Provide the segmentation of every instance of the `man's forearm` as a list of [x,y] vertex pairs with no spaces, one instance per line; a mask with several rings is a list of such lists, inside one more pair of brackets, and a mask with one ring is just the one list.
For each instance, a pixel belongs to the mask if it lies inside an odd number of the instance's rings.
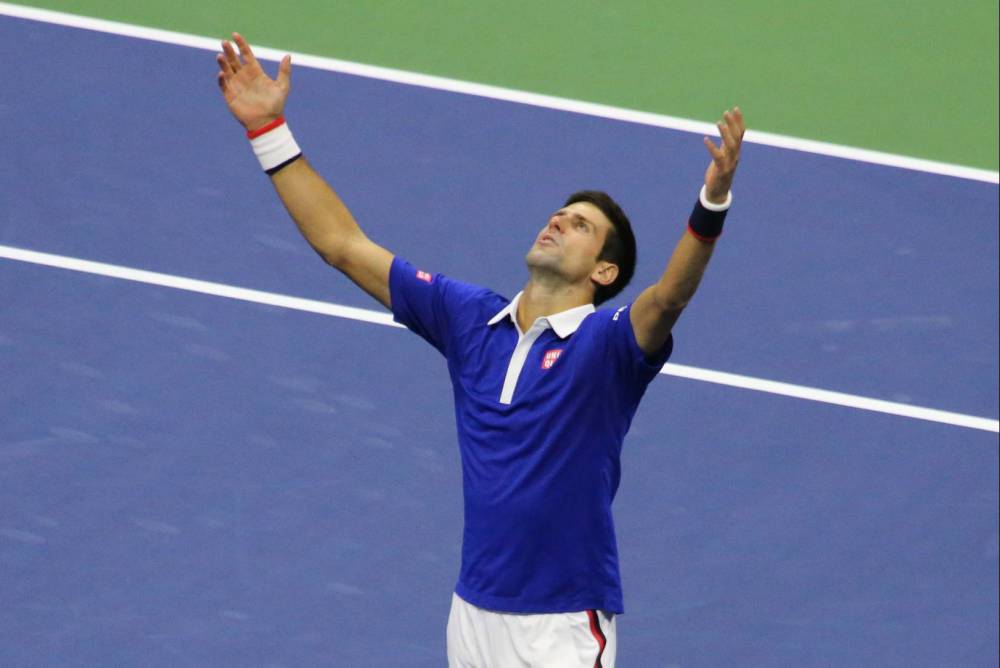
[[660,279],[641,293],[632,306],[630,317],[637,342],[644,353],[652,357],[661,349],[677,320],[692,298],[700,282],[714,249],[714,243],[699,239],[687,230],[675,247],[666,269]]
[[346,253],[352,242],[364,237],[363,233],[350,212],[340,198],[319,174],[309,165],[303,156],[271,175],[272,182],[281,200],[303,236],[318,254],[329,264],[336,267],[342,267]]
[[689,232],[685,232],[675,247],[666,269],[659,280],[653,287],[654,302],[665,312],[673,312],[683,310],[693,297],[702,278],[713,252],[715,244],[698,239]]
[[[719,189],[710,189],[707,183],[700,193],[688,222],[688,229],[677,244],[665,271],[653,288],[654,301],[665,312],[679,312],[688,304],[696,291],[713,252],[716,240],[720,237],[727,212],[732,200],[728,189],[720,193]],[[713,179],[712,184],[717,187],[720,182],[727,187],[732,181],[730,173],[728,177]]]
[[223,52],[216,57],[220,67],[218,84],[229,109],[244,128],[262,168],[271,176],[273,186],[305,239],[327,263],[335,267],[386,307],[392,307],[389,281],[393,255],[368,239],[360,229],[350,212],[333,190],[307,163],[285,122],[282,111],[290,89],[291,57],[286,55],[280,63],[277,80],[272,80],[263,70],[245,39],[234,32],[233,37],[239,48],[238,56],[229,40],[222,42]]

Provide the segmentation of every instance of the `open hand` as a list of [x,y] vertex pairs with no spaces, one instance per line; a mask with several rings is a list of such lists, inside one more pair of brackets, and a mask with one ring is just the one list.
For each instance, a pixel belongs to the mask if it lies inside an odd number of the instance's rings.
[[704,136],[703,140],[713,160],[705,173],[706,196],[709,201],[715,203],[723,203],[730,190],[736,168],[738,164],[741,145],[745,131],[745,127],[742,111],[736,106],[732,111],[726,111],[723,115],[723,120],[716,124],[719,130],[722,140],[720,146],[716,147],[710,138]]
[[281,60],[276,81],[267,76],[245,39],[236,32],[231,35],[239,49],[239,56],[228,40],[222,42],[223,54],[217,54],[217,61],[220,67],[218,83],[228,107],[239,122],[248,130],[254,130],[264,126],[281,116],[290,87],[291,58],[287,55]]

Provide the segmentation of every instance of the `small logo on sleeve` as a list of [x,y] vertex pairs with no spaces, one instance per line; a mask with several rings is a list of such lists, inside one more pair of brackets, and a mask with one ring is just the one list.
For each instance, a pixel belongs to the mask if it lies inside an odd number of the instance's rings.
[[432,276],[430,273],[420,270],[416,271],[416,278],[425,282],[430,283],[432,282]]
[[628,306],[623,306],[618,309],[615,313],[612,319],[614,321],[618,321],[620,316],[622,313],[627,307]]
[[545,352],[542,360],[541,367],[542,370],[546,370],[551,369],[559,358],[562,352],[562,349],[553,349]]

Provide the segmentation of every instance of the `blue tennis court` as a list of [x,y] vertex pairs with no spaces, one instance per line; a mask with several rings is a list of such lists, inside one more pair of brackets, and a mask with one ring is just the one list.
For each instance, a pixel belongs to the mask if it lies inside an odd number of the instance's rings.
[[[443,666],[444,626],[458,567],[462,520],[460,473],[449,382],[442,357],[403,329],[0,258],[0,665],[287,666]],[[998,444],[996,430],[967,428],[661,375],[650,387],[626,441],[616,514],[627,610],[619,624],[619,664],[627,666],[995,666],[998,659]],[[998,416],[998,189],[992,184],[749,144],[745,147],[730,222],[697,299],[678,325],[672,362],[986,418]],[[318,259],[299,237],[219,97],[212,54],[202,50],[0,17],[0,58],[8,67],[0,114],[8,131],[0,174],[4,201],[0,245],[366,309],[377,305]],[[632,299],[661,272],[699,188],[707,159],[700,135],[299,67],[286,114],[307,157],[338,191],[372,239],[424,268],[514,294],[526,279],[522,256],[545,218],[572,191],[591,186],[611,192],[633,219],[639,243],[637,275],[617,305]]]

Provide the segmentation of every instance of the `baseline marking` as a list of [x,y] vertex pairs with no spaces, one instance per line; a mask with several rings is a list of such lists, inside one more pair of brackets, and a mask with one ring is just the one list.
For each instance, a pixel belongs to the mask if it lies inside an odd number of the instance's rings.
[[249,289],[184,277],[33,251],[0,245],[0,257],[25,262],[188,291],[268,305],[402,328],[404,327],[394,321],[391,314],[302,298]]
[[[389,313],[340,305],[177,276],[0,245],[0,258],[47,266],[200,293],[400,328]],[[810,387],[671,363],[666,363],[660,373],[667,375],[859,409],[992,432],[1000,434],[1000,421],[986,418],[893,402]]]
[[[705,135],[717,135],[717,129],[712,123],[517,90],[395,69],[263,47],[253,47],[258,59],[278,62],[288,52],[296,64],[334,72],[511,102]],[[991,183],[1000,185],[1000,172],[765,132],[748,130],[745,137],[746,142],[863,162]],[[0,2],[0,15],[218,52],[222,50],[217,39]]]

